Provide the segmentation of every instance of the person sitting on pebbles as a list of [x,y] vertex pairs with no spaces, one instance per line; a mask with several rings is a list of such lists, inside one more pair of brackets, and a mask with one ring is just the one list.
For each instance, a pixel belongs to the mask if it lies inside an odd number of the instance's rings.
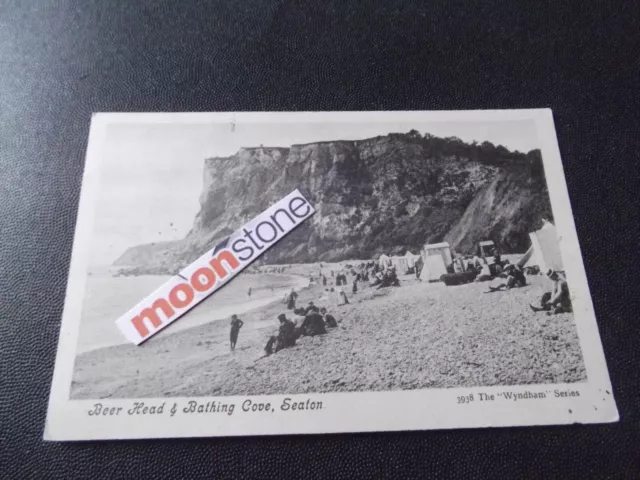
[[492,279],[493,278],[491,274],[490,268],[486,259],[483,259],[484,263],[481,268],[480,272],[474,281],[477,282],[487,281]]
[[288,319],[287,319],[285,314],[280,314],[278,317],[280,324],[278,335],[270,337],[265,347],[265,352],[267,356],[284,348],[294,346],[296,342],[295,323]]
[[334,317],[330,314],[328,314],[326,308],[325,309],[324,307],[320,309],[320,313],[324,318],[325,323],[328,328],[335,328],[338,326],[335,317]]
[[494,287],[489,286],[490,291],[484,293],[489,293],[498,291],[502,289],[508,290],[512,288],[521,287],[526,285],[526,279],[524,274],[522,270],[514,265],[508,265],[505,270],[507,274],[507,282]]
[[546,311],[550,314],[568,313],[572,313],[572,307],[568,285],[567,281],[560,272],[549,269],[546,274],[547,278],[553,283],[552,292],[545,292],[542,296],[539,308],[529,304],[530,308],[535,312]]
[[[338,292],[339,297],[338,300],[338,306],[342,305],[346,305],[349,304],[349,301],[347,296],[343,289],[344,288],[340,288]],[[342,301],[342,303],[339,302]]]
[[310,313],[311,312],[319,312],[319,310],[317,306],[316,307],[313,301],[311,301],[307,304],[309,305],[304,310],[304,315],[306,315]]
[[309,336],[313,336],[327,333],[324,320],[318,309],[314,306],[315,310],[310,310],[306,315],[300,327],[299,331],[300,335]]

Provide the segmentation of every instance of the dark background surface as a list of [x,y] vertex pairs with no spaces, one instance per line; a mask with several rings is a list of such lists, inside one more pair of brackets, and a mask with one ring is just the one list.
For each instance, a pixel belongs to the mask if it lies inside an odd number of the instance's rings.
[[[440,477],[640,478],[639,402],[639,276],[636,262],[639,233],[639,32],[639,2],[514,2],[433,0],[429,2],[377,1],[280,1],[258,0],[196,2],[87,0],[41,1],[0,0],[0,469],[3,478],[219,478],[236,476],[249,478]],[[194,111],[533,108],[553,108],[570,195],[621,422],[607,425],[321,436],[55,444],[41,441],[53,368],[91,111]]]

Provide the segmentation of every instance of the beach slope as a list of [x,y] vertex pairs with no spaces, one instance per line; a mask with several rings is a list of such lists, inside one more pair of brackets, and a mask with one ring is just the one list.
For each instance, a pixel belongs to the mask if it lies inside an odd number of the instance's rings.
[[237,349],[230,353],[228,322],[215,322],[149,341],[141,346],[125,345],[88,352],[77,357],[71,398],[124,398],[190,396],[217,396],[396,390],[435,388],[579,382],[587,379],[572,314],[549,315],[531,312],[527,303],[536,301],[550,285],[543,276],[527,277],[530,284],[523,288],[487,294],[487,283],[447,287],[440,283],[426,284],[404,275],[401,286],[379,289],[364,287],[354,296],[349,291],[350,305],[337,306],[336,295],[316,283],[301,291],[298,304],[303,305],[312,300],[319,306],[325,306],[338,320],[339,326],[325,335],[299,338],[296,346],[264,358],[263,349],[268,337],[277,332],[277,315],[284,312],[293,320],[302,321],[278,301],[241,316],[245,324],[240,333]]

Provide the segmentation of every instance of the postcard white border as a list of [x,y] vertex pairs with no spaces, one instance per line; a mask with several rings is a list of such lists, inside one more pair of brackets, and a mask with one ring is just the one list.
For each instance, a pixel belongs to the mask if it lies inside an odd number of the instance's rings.
[[[442,429],[529,425],[614,422],[619,419],[607,370],[576,231],[559,151],[551,109],[517,110],[350,112],[141,113],[95,113],[92,118],[61,328],[44,436],[45,440],[78,440],[294,434]],[[257,396],[98,400],[70,400],[69,395],[76,351],[88,262],[88,247],[92,232],[94,212],[107,127],[111,124],[168,123],[197,124],[207,123],[378,122],[506,121],[533,120],[537,130],[549,193],[572,297],[575,318],[587,375],[587,382],[565,385],[559,384],[416,390],[406,391]],[[129,410],[136,401],[145,402],[147,406],[164,404],[168,411],[176,404],[177,415],[126,415],[91,417],[86,414],[97,403]],[[529,392],[549,392],[546,400],[532,400],[455,403],[458,396],[485,394]],[[217,401],[236,404],[235,414],[178,412],[190,399],[200,402]],[[286,397],[296,401],[311,400],[322,403],[322,410],[281,412],[280,407]],[[240,405],[248,399],[255,402],[271,402],[274,414],[243,412]],[[579,396],[555,398],[555,391],[578,391]]]

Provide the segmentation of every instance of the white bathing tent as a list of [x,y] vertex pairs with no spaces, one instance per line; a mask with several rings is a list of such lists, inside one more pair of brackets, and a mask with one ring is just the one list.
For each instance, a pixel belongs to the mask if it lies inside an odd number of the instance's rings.
[[403,273],[407,270],[407,266],[408,264],[407,259],[403,256],[392,256],[391,258],[390,256],[390,261],[393,267],[395,267],[396,271],[399,273]]
[[452,264],[452,257],[450,247],[446,241],[441,243],[431,244],[426,244],[421,251],[421,255],[426,266],[426,257],[437,255],[441,257],[445,266]]
[[539,230],[529,234],[532,245],[518,262],[517,265],[521,267],[537,265],[542,273],[546,273],[550,269],[560,271],[564,271],[563,263],[561,255],[555,226],[546,220],[543,227]]
[[441,276],[447,273],[446,267],[443,259],[441,255],[435,254],[436,255],[431,255],[424,258],[424,264],[422,269],[420,273],[420,279],[424,282],[435,282],[440,281]]
[[378,264],[384,267],[387,267],[390,263],[390,257],[384,254],[382,254],[378,259]]
[[439,281],[441,276],[447,273],[446,266],[452,263],[452,257],[450,247],[447,242],[442,242],[443,243],[429,244],[425,245],[421,252],[421,256],[424,263],[420,276],[421,281],[433,282]]
[[417,260],[417,259],[421,257],[418,255],[414,255],[411,251],[407,251],[404,257],[406,258],[409,269],[414,267]]

